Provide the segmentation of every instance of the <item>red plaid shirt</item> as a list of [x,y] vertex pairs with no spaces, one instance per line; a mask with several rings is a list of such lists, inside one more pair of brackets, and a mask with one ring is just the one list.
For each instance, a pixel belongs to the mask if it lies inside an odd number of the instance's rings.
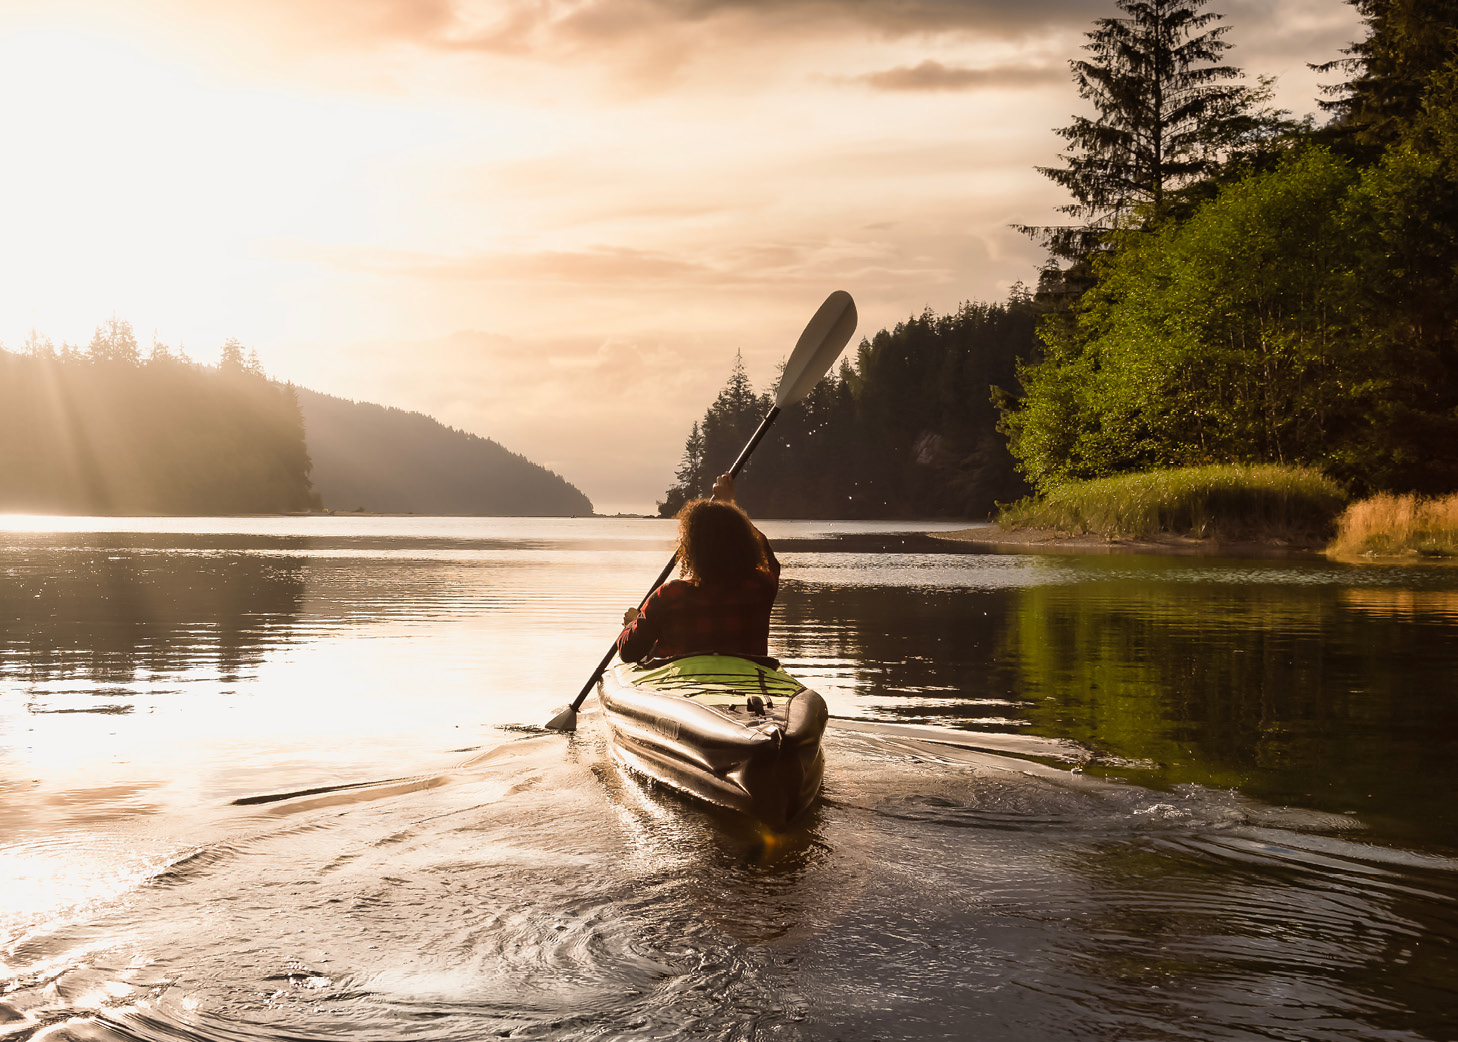
[[635,621],[624,629],[616,644],[623,661],[640,661],[647,658],[671,658],[689,654],[709,652],[761,656],[767,655],[770,612],[778,590],[780,565],[762,536],[769,568],[740,583],[725,585],[701,585],[676,578],[659,586],[648,598]]

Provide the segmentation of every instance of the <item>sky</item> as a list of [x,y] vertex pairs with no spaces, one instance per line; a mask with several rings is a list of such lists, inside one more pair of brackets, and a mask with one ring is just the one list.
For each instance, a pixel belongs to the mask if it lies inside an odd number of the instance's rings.
[[[228,337],[254,350],[270,376],[330,394],[422,412],[545,464],[584,491],[600,513],[649,512],[671,483],[687,436],[741,357],[756,387],[768,389],[809,317],[832,289],[850,291],[861,315],[855,341],[921,312],[1004,299],[1015,282],[1034,283],[1042,253],[1012,225],[1055,223],[1064,197],[1035,167],[1057,163],[1058,128],[1083,109],[1067,71],[1094,19],[1115,13],[1108,0],[255,0],[5,0],[0,9],[0,345],[18,350],[31,332],[81,345],[112,314],[130,321],[145,352],[155,341],[211,364]],[[1277,76],[1277,103],[1299,115],[1315,111],[1321,77],[1306,66],[1331,59],[1363,33],[1356,12],[1341,0],[1213,0],[1229,29],[1227,58],[1249,75]]]

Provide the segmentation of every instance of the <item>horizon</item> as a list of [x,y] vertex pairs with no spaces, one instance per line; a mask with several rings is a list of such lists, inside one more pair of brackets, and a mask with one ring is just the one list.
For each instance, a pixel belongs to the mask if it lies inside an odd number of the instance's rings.
[[[493,441],[555,472],[587,494],[598,514],[649,513],[671,482],[688,432],[729,376],[737,352],[762,390],[827,292],[848,289],[862,317],[852,344],[928,309],[945,314],[967,301],[1004,301],[1015,283],[1035,283],[1043,252],[1011,225],[1056,223],[1063,194],[1034,167],[1057,162],[1060,127],[1082,108],[1068,70],[1093,19],[1113,12],[1113,3],[1038,0],[1011,10],[990,1],[880,5],[792,0],[778,5],[585,2],[558,10],[499,3],[349,5],[221,0],[78,0],[65,6],[22,0],[0,12],[0,75],[9,82],[16,161],[0,176],[16,206],[6,246],[0,344],[18,350],[30,331],[83,346],[107,315],[130,321],[144,353],[155,339],[206,364],[229,337],[254,351],[269,376],[329,395],[404,409]],[[1232,46],[1227,56],[1247,77],[1278,76],[1276,103],[1299,116],[1315,112],[1322,78],[1306,65],[1331,60],[1362,35],[1359,16],[1343,0],[1216,1]]]

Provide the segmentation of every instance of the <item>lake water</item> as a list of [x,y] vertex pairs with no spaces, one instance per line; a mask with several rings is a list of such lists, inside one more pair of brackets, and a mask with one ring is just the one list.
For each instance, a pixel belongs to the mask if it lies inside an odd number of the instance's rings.
[[1458,569],[1115,555],[974,555],[927,538],[934,525],[764,522],[785,566],[770,642],[788,669],[825,694],[833,715],[824,797],[797,829],[777,837],[648,785],[614,766],[594,712],[570,738],[540,728],[578,689],[671,551],[671,526],[659,521],[322,517],[271,519],[0,519],[0,1040],[488,1039],[1458,1040]]

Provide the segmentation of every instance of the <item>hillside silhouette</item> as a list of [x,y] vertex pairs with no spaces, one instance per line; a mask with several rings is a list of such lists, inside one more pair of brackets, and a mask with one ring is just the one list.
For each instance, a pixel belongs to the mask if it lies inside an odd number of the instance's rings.
[[296,392],[304,421],[313,487],[326,508],[342,512],[359,510],[382,513],[549,516],[593,514],[591,500],[562,477],[491,440],[450,428],[423,414],[335,397],[299,387]]
[[225,345],[219,366],[202,366],[160,347],[143,360],[128,322],[114,317],[101,325],[87,350],[66,344],[59,348],[35,335],[24,354],[0,350],[0,512],[120,515],[215,515],[301,511],[318,505],[310,490],[303,428],[293,388],[269,380],[234,340]]

